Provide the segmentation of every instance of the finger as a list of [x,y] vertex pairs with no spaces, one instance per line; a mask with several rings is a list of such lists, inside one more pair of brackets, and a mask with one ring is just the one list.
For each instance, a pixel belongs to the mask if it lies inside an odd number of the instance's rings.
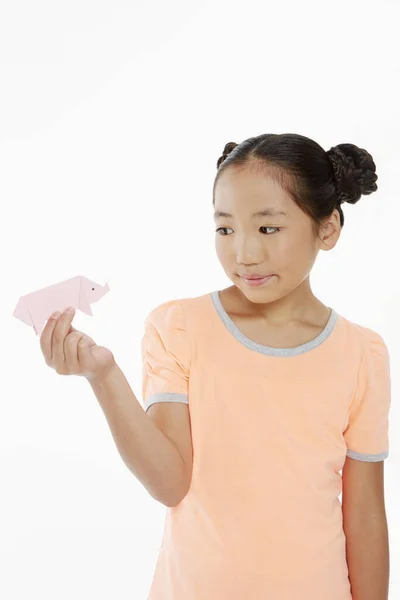
[[84,338],[84,334],[76,330],[66,336],[64,343],[65,365],[67,372],[72,373],[79,373],[80,369],[78,354],[78,342]]
[[61,369],[65,367],[66,358],[64,351],[64,341],[70,328],[73,319],[74,313],[69,313],[65,311],[58,320],[53,332],[52,339],[52,350],[51,359],[54,363],[57,369],[59,368]]
[[93,358],[91,354],[90,349],[94,344],[91,339],[87,337],[82,337],[78,343],[77,349],[78,359],[80,370],[80,372],[84,372],[89,366],[90,360]]
[[70,328],[70,332],[77,332],[81,333],[84,337],[90,341],[90,344],[91,346],[96,345],[96,344],[92,338],[88,335],[83,332],[78,330],[71,326]]
[[41,334],[40,339],[40,344],[41,350],[45,358],[47,364],[49,364],[51,360],[52,354],[52,338],[54,329],[60,317],[54,318],[50,316]]

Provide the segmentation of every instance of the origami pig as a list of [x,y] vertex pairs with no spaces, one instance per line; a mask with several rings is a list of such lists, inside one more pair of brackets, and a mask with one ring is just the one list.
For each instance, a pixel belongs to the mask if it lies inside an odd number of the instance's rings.
[[62,312],[69,306],[79,309],[88,315],[93,316],[90,304],[96,302],[104,296],[109,290],[108,282],[103,287],[82,276],[75,277],[33,292],[21,297],[18,302],[13,315],[14,316],[34,328],[36,335],[40,333],[45,323],[49,318],[53,312],[58,311]]

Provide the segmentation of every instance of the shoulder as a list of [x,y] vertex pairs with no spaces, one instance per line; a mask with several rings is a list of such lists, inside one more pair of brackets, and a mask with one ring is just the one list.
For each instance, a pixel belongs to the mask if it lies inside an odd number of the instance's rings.
[[375,349],[380,347],[387,348],[384,338],[380,333],[373,329],[345,318],[341,315],[341,319],[344,324],[349,342],[353,344],[355,343],[365,350]]
[[145,320],[146,324],[149,323],[157,327],[177,327],[187,329],[192,318],[198,320],[202,313],[206,310],[207,302],[209,294],[193,297],[185,297],[169,300],[161,303],[152,308],[150,312],[146,315]]
[[142,350],[146,359],[157,356],[158,360],[165,359],[166,354],[174,357],[187,372],[194,358],[197,337],[207,311],[207,294],[204,295],[196,297],[172,299],[158,304],[146,315],[144,322],[144,333],[142,339]]
[[342,317],[342,321],[346,329],[346,349],[349,355],[354,358],[363,365],[370,367],[379,363],[385,363],[386,367],[389,363],[389,352],[383,335],[374,329],[354,322]]
[[183,314],[181,299],[173,299],[159,304],[153,307],[150,311],[145,317],[145,321],[155,324],[162,322],[164,322],[166,318],[176,318]]

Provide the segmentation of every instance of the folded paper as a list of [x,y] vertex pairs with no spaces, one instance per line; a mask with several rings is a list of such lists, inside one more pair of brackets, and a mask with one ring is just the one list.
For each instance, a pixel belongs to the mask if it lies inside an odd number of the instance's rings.
[[80,310],[89,316],[93,316],[90,304],[99,301],[109,290],[108,282],[102,286],[82,276],[77,276],[72,278],[30,293],[21,297],[18,302],[13,315],[20,320],[33,327],[36,335],[38,335],[53,312],[58,311],[63,312],[69,305]]

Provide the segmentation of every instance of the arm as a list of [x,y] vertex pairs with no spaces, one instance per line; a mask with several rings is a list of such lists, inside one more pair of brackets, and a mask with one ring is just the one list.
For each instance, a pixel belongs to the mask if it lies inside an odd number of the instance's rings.
[[346,538],[346,553],[352,596],[353,600],[388,600],[390,565],[388,531],[385,508],[384,495],[384,461],[374,462],[359,461],[347,457],[342,472],[343,491],[342,496],[343,527]]
[[89,382],[97,398],[106,418],[118,450],[127,467],[139,480],[145,487],[152,497],[166,506],[174,506],[183,495],[182,490],[186,490],[186,468],[179,452],[173,443],[154,423],[141,406],[133,392],[121,369],[116,365],[103,381],[93,381]]

